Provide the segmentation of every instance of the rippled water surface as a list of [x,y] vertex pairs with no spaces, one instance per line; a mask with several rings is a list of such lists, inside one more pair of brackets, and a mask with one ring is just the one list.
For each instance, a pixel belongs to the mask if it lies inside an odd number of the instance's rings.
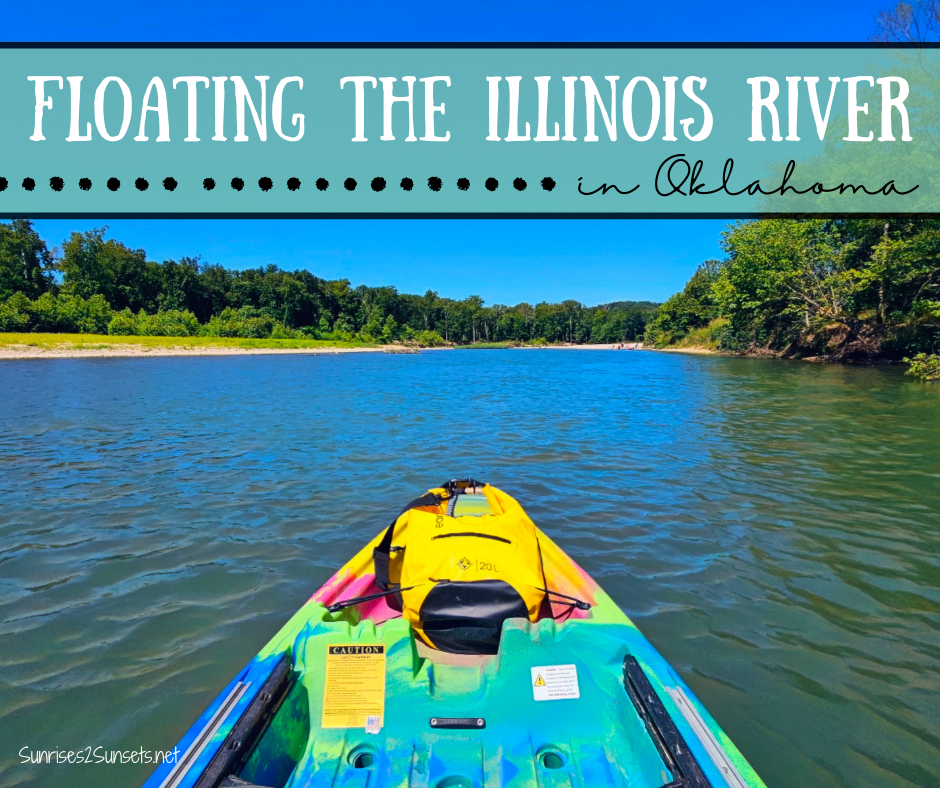
[[473,474],[520,498],[534,519],[598,580],[682,674],[771,787],[878,788],[940,785],[940,387],[917,383],[893,370],[844,368],[796,363],[609,351],[462,351],[401,355],[0,361],[0,786],[134,786],[151,771],[143,765],[20,765],[19,749],[170,748],[211,699],[321,583],[410,498],[451,476]]

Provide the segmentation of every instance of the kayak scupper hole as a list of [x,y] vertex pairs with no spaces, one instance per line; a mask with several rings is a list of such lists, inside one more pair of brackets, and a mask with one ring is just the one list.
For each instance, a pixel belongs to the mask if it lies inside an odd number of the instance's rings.
[[552,748],[541,751],[538,756],[539,761],[543,767],[549,770],[555,770],[563,768],[566,761],[564,755],[557,749]]
[[435,788],[474,788],[473,781],[466,777],[461,775],[451,775],[443,778],[435,784]]
[[355,769],[367,769],[372,767],[374,763],[375,755],[373,750],[366,746],[355,748],[349,755],[348,760],[349,764]]

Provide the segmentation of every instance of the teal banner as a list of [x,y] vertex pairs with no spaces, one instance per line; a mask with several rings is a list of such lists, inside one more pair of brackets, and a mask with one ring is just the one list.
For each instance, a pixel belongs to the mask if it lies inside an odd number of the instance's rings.
[[4,215],[550,215],[738,215],[796,213],[920,213],[940,211],[938,140],[938,49],[861,45],[830,47],[532,46],[474,45],[396,46],[7,46],[0,49],[0,209]]

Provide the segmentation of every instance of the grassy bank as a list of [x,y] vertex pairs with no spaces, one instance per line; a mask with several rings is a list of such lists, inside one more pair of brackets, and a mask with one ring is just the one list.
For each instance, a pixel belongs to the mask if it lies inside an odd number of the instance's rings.
[[471,349],[475,350],[486,349],[507,349],[520,346],[520,343],[515,343],[506,341],[508,342],[479,342],[471,344],[457,345],[455,349]]
[[272,349],[289,350],[293,349],[342,348],[369,348],[378,346],[357,340],[344,341],[301,339],[198,337],[115,336],[111,335],[48,333],[0,333],[0,348],[7,349],[26,348],[53,351],[94,351],[114,349],[134,349],[143,352],[162,349],[201,349],[222,348],[235,350]]
[[721,349],[721,339],[723,331],[728,324],[728,320],[724,318],[717,318],[710,321],[708,325],[701,327],[689,329],[688,333],[677,335],[666,334],[661,336],[657,347],[665,349],[701,350],[717,352]]

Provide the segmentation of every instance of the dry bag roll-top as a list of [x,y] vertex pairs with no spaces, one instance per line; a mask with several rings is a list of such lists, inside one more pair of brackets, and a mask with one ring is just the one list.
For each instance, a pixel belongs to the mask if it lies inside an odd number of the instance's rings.
[[[494,487],[467,480],[448,482],[412,502],[386,532],[374,553],[377,586],[383,591],[397,591],[388,600],[400,606],[403,617],[411,623],[416,635],[433,648],[454,653],[497,654],[503,620],[518,617],[536,621],[546,598],[545,581],[536,528],[517,501]],[[455,517],[448,515],[448,502],[469,487],[482,490],[493,513],[479,516]]]

